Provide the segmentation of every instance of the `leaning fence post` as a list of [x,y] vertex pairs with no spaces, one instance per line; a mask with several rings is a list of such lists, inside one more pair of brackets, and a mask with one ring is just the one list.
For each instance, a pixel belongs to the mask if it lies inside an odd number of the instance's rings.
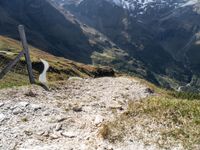
[[20,52],[15,59],[6,66],[0,73],[0,79],[2,79],[11,69],[20,59],[24,54],[24,50]]
[[27,64],[27,68],[29,76],[29,79],[31,84],[34,84],[35,82],[32,70],[32,66],[30,57],[29,50],[26,37],[24,27],[23,25],[19,25],[18,28],[21,40],[25,55],[25,59]]

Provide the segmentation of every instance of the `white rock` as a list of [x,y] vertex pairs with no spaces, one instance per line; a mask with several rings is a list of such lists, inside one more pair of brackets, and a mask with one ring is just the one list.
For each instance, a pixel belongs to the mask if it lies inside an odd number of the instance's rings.
[[77,135],[73,132],[62,132],[61,135],[65,137],[71,138],[75,138]]
[[22,109],[17,107],[17,109],[16,107],[13,111],[13,114],[16,115],[22,113],[24,111]]
[[51,139],[57,139],[61,137],[57,134],[55,133],[50,133],[49,136]]
[[6,116],[4,114],[0,114],[0,123],[4,121],[6,118]]
[[122,105],[116,105],[118,104],[109,106],[110,109],[114,109],[123,110],[123,109]]
[[29,103],[27,102],[20,102],[15,106],[18,107],[25,107],[29,105]]
[[47,130],[43,133],[43,136],[48,137],[50,132]]
[[44,131],[40,131],[36,132],[37,133],[35,134],[40,136],[44,134],[46,132]]
[[57,124],[55,128],[55,131],[57,131],[61,130],[62,126],[62,124]]
[[94,123],[95,125],[99,125],[100,124],[104,121],[104,118],[102,116],[98,115],[95,117]]
[[68,117],[62,116],[57,116],[56,118],[56,122],[62,122],[68,119]]
[[41,106],[36,104],[31,104],[31,108],[35,111],[38,111],[36,110],[41,109]]
[[4,103],[0,103],[0,107],[4,106]]
[[50,114],[50,112],[46,111],[45,111],[43,115],[45,116],[49,116]]

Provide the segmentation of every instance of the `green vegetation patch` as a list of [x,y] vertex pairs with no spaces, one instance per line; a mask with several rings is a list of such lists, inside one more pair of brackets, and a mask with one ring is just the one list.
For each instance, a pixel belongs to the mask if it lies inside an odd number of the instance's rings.
[[194,100],[200,100],[200,94],[199,93],[185,92],[170,92],[169,94],[174,97],[177,98],[181,99]]

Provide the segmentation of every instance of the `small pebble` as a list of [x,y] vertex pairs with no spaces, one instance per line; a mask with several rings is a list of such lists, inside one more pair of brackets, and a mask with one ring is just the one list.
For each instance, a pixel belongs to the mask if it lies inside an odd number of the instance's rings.
[[108,107],[111,109],[113,109],[122,110],[120,111],[124,110],[122,106],[123,105],[116,105]]
[[82,107],[76,106],[74,108],[73,106],[73,111],[76,112],[81,112],[82,111]]
[[4,106],[4,103],[0,103],[0,107]]
[[13,111],[13,114],[16,115],[24,112],[23,111],[23,110],[17,107],[17,109],[16,107]]
[[60,117],[60,115],[57,119],[57,122],[62,122],[68,119],[67,117]]
[[41,110],[41,106],[36,104],[31,104],[31,108],[35,111],[39,110],[40,108]]
[[43,136],[48,137],[49,135],[49,131],[45,131],[43,134]]
[[57,131],[61,130],[62,126],[62,124],[57,124],[55,128],[55,131]]
[[25,107],[29,105],[29,103],[27,102],[20,102],[15,106],[18,107]]
[[4,121],[6,118],[6,116],[4,114],[0,114],[0,123]]
[[52,139],[58,139],[60,137],[56,134],[54,133],[50,133],[52,134],[49,134],[49,137]]
[[104,118],[102,116],[98,115],[95,117],[94,123],[96,126],[100,124],[104,121]]
[[45,116],[49,116],[50,114],[48,111],[44,112],[43,116],[44,115]]
[[46,132],[42,131],[38,131],[36,134],[40,136],[44,134]]
[[72,132],[62,132],[61,135],[65,137],[71,138],[75,138],[77,136]]
[[30,131],[25,130],[24,132],[27,136],[31,136],[33,133]]

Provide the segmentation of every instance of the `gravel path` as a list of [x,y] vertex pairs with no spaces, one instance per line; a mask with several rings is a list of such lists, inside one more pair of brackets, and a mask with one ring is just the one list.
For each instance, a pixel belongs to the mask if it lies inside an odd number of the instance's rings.
[[[59,83],[50,91],[48,92],[37,86],[31,86],[2,90],[0,92],[0,149],[5,150],[17,149],[18,150],[94,150],[99,149],[109,150],[116,149],[120,150],[129,149],[150,149],[149,147],[145,148],[143,144],[139,142],[126,143],[122,143],[114,145],[110,144],[109,142],[98,137],[98,133],[99,129],[104,122],[110,121],[126,110],[128,100],[139,100],[150,95],[147,88],[134,79],[122,77],[114,78],[106,77],[104,78],[91,79],[71,78],[65,82]],[[117,110],[113,113],[113,109]]]

